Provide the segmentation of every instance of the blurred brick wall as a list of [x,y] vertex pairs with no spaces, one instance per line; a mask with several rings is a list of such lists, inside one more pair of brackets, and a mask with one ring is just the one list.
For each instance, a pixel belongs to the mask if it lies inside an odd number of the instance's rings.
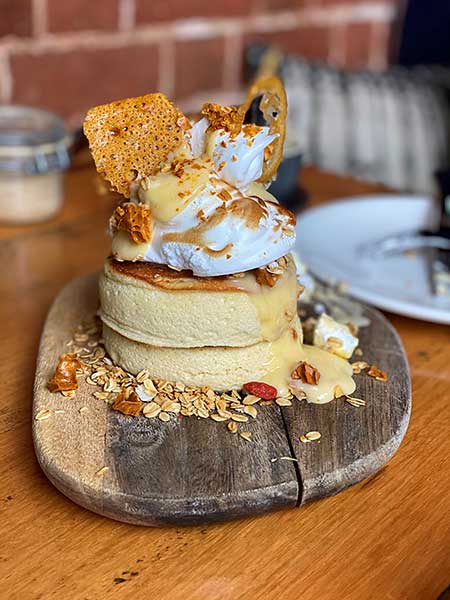
[[274,42],[286,50],[309,58],[352,68],[365,67],[381,69],[387,65],[389,34],[402,0],[225,0],[221,2],[201,0],[0,0],[0,100],[46,107],[60,113],[73,124],[79,123],[87,107],[120,97],[136,95],[159,89],[187,106],[191,97],[200,91],[211,90],[216,94],[238,89],[242,82],[243,48],[251,41]]

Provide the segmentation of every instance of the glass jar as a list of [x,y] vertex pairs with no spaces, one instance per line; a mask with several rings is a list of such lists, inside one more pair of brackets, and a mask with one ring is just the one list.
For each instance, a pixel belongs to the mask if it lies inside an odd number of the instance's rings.
[[63,172],[69,165],[70,136],[62,120],[54,114],[34,108],[10,105],[0,106],[0,222],[11,224],[24,224],[42,221],[52,217],[61,209],[63,198]]

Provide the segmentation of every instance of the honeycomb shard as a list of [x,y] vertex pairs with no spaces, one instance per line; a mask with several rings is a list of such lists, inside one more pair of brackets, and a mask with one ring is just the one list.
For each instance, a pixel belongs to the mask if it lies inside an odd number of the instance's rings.
[[140,181],[144,177],[156,174],[169,156],[183,141],[183,115],[162,93],[154,93],[138,97],[121,100],[95,107],[88,111],[83,126],[97,170],[111,184],[112,188],[129,199],[131,192],[131,183]]

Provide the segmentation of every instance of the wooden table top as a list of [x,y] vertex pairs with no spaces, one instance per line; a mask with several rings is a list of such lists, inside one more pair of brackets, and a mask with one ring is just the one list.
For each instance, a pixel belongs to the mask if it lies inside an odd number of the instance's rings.
[[[400,334],[410,361],[413,389],[413,410],[409,430],[397,454],[379,474],[336,496],[310,505],[265,516],[206,527],[155,529],[134,527],[97,516],[70,502],[47,481],[34,458],[30,422],[34,369],[40,334],[49,305],[62,286],[74,277],[99,268],[110,246],[105,227],[115,200],[97,194],[93,169],[87,165],[74,168],[68,175],[64,211],[53,221],[31,227],[0,227],[0,259],[3,266],[0,282],[1,331],[0,358],[0,504],[2,528],[0,538],[0,597],[10,600],[121,598],[171,600],[279,599],[328,600],[360,599],[420,600],[435,599],[450,583],[450,328],[387,314]],[[311,203],[320,203],[333,197],[378,191],[374,186],[305,169],[301,181],[311,195]]]

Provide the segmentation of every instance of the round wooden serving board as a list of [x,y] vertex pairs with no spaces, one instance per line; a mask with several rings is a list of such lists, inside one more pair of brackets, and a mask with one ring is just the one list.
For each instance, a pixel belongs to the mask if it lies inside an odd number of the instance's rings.
[[[50,393],[45,386],[75,329],[82,319],[94,314],[97,308],[97,273],[73,281],[62,290],[50,310],[42,336],[35,380],[33,415],[33,436],[38,461],[50,481],[64,494],[77,503],[97,513],[133,524],[150,525],[204,523],[252,515],[286,507],[297,507],[309,501],[333,494],[373,474],[385,465],[397,449],[406,431],[410,413],[410,385],[407,361],[398,335],[381,314],[370,308],[363,309],[371,324],[361,330],[360,341],[364,360],[375,364],[390,375],[387,383],[382,383],[364,374],[356,375],[357,389],[354,395],[367,401],[366,407],[356,408],[341,399],[322,406],[295,401],[292,407],[282,408],[275,405],[260,408],[257,418],[244,426],[253,434],[250,442],[228,432],[225,424],[206,419],[182,418],[163,423],[158,419],[132,418],[111,410],[108,405],[92,396],[93,387],[82,381],[74,399]],[[299,437],[312,429],[322,432],[320,442],[303,444]],[[44,409],[51,410],[51,416],[44,420],[35,420],[34,415]],[[85,406],[89,409],[80,413],[80,408]]]

